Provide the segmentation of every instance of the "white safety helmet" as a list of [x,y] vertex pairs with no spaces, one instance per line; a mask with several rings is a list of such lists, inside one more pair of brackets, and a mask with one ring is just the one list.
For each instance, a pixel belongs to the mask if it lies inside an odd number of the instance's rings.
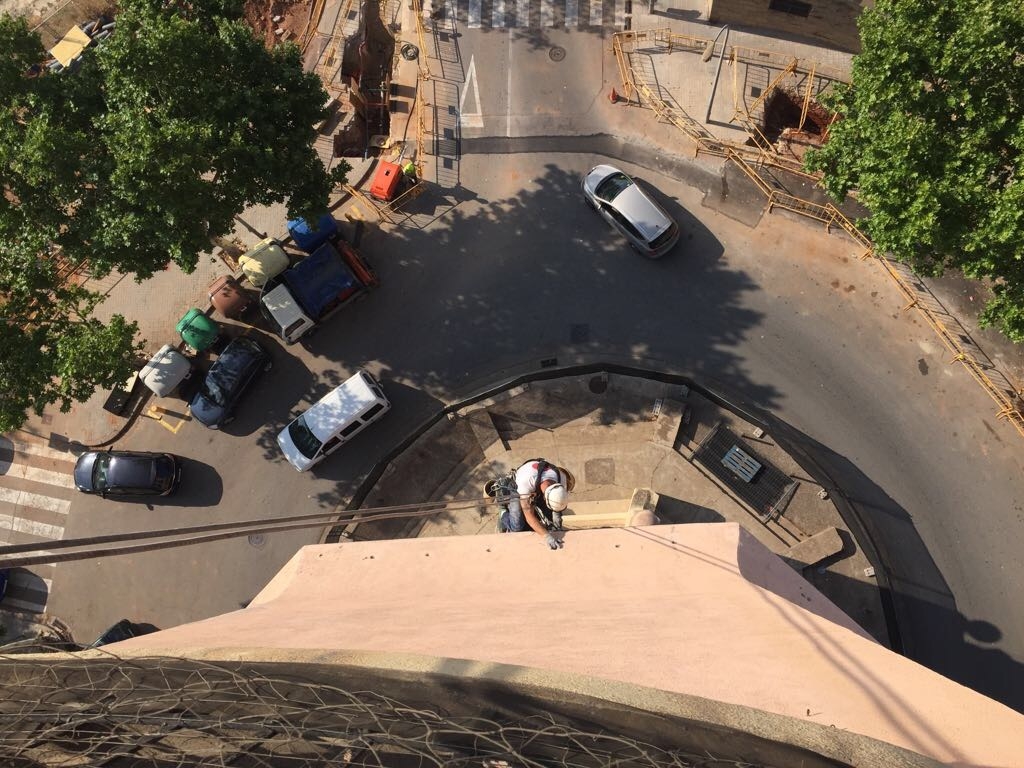
[[556,482],[547,487],[544,492],[544,499],[547,506],[552,512],[561,512],[567,508],[568,491],[562,483]]

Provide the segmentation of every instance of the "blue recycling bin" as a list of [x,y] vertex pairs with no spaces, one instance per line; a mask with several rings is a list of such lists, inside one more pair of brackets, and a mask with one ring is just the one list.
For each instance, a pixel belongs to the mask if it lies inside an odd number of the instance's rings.
[[306,220],[301,218],[288,221],[287,226],[290,235],[298,248],[307,253],[311,253],[338,234],[338,224],[329,212],[323,214],[317,218],[315,226],[311,226]]

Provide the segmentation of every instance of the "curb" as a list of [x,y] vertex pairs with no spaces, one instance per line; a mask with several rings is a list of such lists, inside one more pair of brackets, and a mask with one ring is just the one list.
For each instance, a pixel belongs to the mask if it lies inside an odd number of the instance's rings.
[[[817,482],[825,478],[828,482],[819,484],[836,491],[833,498],[833,506],[871,562],[876,565],[876,581],[891,649],[902,654],[903,646],[886,565],[880,558],[874,542],[855,510],[828,475],[806,451],[796,447],[789,434],[793,428],[769,413],[761,415],[680,373],[669,373],[632,365],[601,361],[529,371],[482,388],[460,400],[449,403],[432,415],[427,417],[369,470],[359,484],[342,513],[357,511],[392,462],[437,423],[475,405],[501,397],[505,393],[518,387],[527,388],[531,382],[602,373],[618,375],[689,387],[735,415],[770,432],[783,450]],[[349,523],[345,522],[326,529],[318,543],[338,543]]]

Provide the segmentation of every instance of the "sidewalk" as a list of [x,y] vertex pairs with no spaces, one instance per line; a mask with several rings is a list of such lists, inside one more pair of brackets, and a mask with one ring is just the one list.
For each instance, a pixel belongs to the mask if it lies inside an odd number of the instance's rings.
[[[180,345],[181,339],[175,331],[176,322],[192,307],[212,312],[206,289],[219,276],[233,272],[220,255],[223,249],[215,247],[209,252],[200,254],[195,269],[190,275],[173,263],[143,283],[137,283],[131,276],[114,273],[101,279],[87,277],[82,285],[105,296],[95,312],[96,318],[105,321],[117,313],[139,324],[138,338],[145,341],[144,354],[151,355],[165,344]],[[46,440],[51,448],[68,451],[72,446],[105,446],[117,439],[130,428],[146,405],[147,393],[142,391],[125,412],[117,416],[102,408],[110,394],[109,390],[100,390],[84,403],[74,403],[69,413],[61,413],[56,405],[46,409],[41,417],[32,414],[19,432]],[[247,251],[266,236],[287,242],[287,208],[283,203],[270,206],[253,206],[236,217],[237,226],[227,239]],[[358,186],[373,170],[375,159],[347,159],[352,167],[348,183]],[[332,210],[347,198],[347,194],[339,190],[329,199]],[[139,384],[137,390],[145,389]]]

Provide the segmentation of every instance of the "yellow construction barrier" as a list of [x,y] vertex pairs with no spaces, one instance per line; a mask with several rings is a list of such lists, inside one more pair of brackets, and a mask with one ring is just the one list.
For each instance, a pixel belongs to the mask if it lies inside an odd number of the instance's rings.
[[[1024,437],[1024,416],[1021,387],[996,368],[955,317],[951,316],[923,283],[902,274],[903,265],[876,251],[870,239],[832,203],[818,204],[781,191],[761,177],[758,167],[772,166],[815,179],[821,177],[807,173],[792,159],[779,156],[765,146],[751,147],[720,140],[675,104],[659,95],[630,64],[629,55],[645,44],[670,52],[674,50],[704,51],[713,40],[673,33],[667,29],[619,32],[613,35],[613,46],[624,94],[630,103],[635,94],[639,105],[650,107],[661,120],[677,126],[695,144],[695,154],[702,152],[723,157],[737,165],[765,196],[769,213],[777,207],[823,222],[827,232],[837,225],[866,250],[862,258],[873,257],[908,301],[903,310],[916,309],[952,354],[951,362],[959,362],[998,405],[997,418],[1010,421]],[[807,74],[808,82],[801,118],[801,126],[806,117],[815,73],[839,81],[845,79],[833,73],[826,73],[812,61],[809,66],[797,59],[770,52],[733,47],[733,60],[775,67],[784,71],[761,95],[759,102],[788,74],[799,71]],[[749,119],[749,111],[742,118],[755,129],[754,139],[760,144],[770,143]]]

